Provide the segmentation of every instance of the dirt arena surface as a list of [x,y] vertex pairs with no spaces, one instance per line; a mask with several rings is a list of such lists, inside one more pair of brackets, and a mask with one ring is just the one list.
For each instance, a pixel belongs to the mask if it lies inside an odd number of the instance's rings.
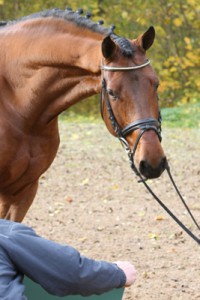
[[[50,169],[41,177],[39,189],[35,200],[24,221],[43,236],[62,243],[67,243],[75,247],[83,254],[92,258],[112,261],[119,260],[130,260],[135,264],[138,273],[137,280],[133,286],[125,291],[124,300],[134,299],[147,300],[189,300],[200,299],[200,248],[162,209],[148,193],[143,185],[139,183],[130,168],[126,155],[118,141],[109,134],[103,124],[72,124],[61,122],[60,127],[61,144],[56,158]],[[179,188],[196,218],[200,224],[200,131],[192,129],[163,129],[163,145],[170,164],[172,173]],[[174,191],[165,172],[159,179],[149,181],[150,186],[190,229],[199,236],[199,232],[192,223],[186,211]]]

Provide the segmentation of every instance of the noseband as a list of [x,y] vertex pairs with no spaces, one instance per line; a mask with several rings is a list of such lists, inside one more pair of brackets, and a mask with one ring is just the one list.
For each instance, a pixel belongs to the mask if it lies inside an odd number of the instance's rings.
[[[160,141],[162,140],[161,135],[161,114],[159,110],[159,114],[158,119],[152,118],[148,118],[140,119],[129,124],[122,128],[117,121],[113,111],[111,105],[104,77],[103,77],[102,81],[101,104],[101,114],[104,119],[103,115],[102,100],[103,102],[102,96],[104,96],[104,99],[112,126],[115,133],[118,138],[125,149],[128,155],[133,171],[138,175],[138,171],[134,163],[134,157],[137,147],[142,136],[146,131],[153,130],[157,135]],[[147,60],[146,63],[140,65],[129,67],[114,67],[102,65],[102,70],[114,72],[119,71],[125,71],[125,72],[134,70],[142,68],[150,64],[150,60]],[[141,130],[137,138],[133,149],[131,149],[126,139],[127,135],[137,130]]]

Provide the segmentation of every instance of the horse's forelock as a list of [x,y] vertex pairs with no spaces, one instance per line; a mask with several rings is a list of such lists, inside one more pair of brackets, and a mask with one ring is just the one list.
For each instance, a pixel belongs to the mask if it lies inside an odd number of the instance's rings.
[[134,53],[134,49],[132,43],[127,39],[123,37],[115,35],[113,35],[111,36],[113,40],[119,47],[123,55],[127,57],[132,57]]

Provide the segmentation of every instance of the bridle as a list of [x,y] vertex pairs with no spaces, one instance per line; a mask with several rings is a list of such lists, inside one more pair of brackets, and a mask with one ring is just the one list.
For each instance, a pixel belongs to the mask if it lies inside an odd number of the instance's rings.
[[[153,130],[157,135],[161,143],[162,138],[161,135],[161,123],[162,119],[161,114],[159,109],[158,119],[152,118],[151,117],[137,120],[129,124],[122,128],[117,121],[112,108],[110,101],[105,78],[104,77],[104,71],[114,72],[123,71],[125,72],[143,68],[150,64],[150,60],[147,60],[146,62],[140,65],[129,67],[123,67],[119,66],[115,67],[103,65],[103,63],[101,67],[102,71],[102,86],[100,103],[101,115],[104,120],[103,111],[103,98],[106,105],[110,121],[113,129],[117,137],[120,141],[122,145],[127,153],[129,158],[131,168],[134,172],[140,179],[139,182],[142,182],[154,198],[162,207],[175,221],[183,230],[199,244],[200,244],[200,239],[191,232],[166,206],[155,194],[146,182],[146,179],[142,177],[142,176],[137,169],[134,162],[134,156],[138,145],[141,138],[146,131]],[[170,179],[174,187],[182,202],[196,226],[199,230],[200,227],[195,219],[186,203],[178,189],[174,181],[169,168],[168,162],[166,162],[166,169]],[[125,137],[139,128],[140,132],[135,142],[133,149],[131,149]]]
[[[101,115],[104,119],[103,115],[102,100],[103,102],[102,96],[104,99],[112,126],[116,135],[117,136],[128,155],[131,167],[137,176],[139,173],[135,165],[134,160],[135,153],[140,140],[143,135],[146,131],[153,130],[157,135],[161,143],[162,138],[161,135],[161,122],[162,120],[160,110],[159,111],[158,119],[152,118],[151,117],[138,120],[130,123],[123,128],[120,126],[116,119],[111,106],[105,80],[103,75],[102,81],[101,104]],[[107,71],[115,72],[120,71],[130,71],[142,68],[150,64],[150,60],[148,60],[143,64],[130,67],[114,67],[102,65],[101,69]],[[140,133],[137,138],[133,149],[131,149],[126,139],[127,135],[140,128]]]

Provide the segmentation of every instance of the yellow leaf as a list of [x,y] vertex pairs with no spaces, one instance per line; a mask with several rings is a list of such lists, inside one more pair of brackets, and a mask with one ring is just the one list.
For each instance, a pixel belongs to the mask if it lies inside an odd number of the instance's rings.
[[144,212],[140,212],[137,214],[141,217],[142,217],[146,214]]
[[170,72],[173,72],[171,73],[177,72],[177,68],[176,67],[172,67],[171,69],[170,67]]
[[196,80],[194,80],[197,87],[200,87],[200,81],[197,77]]
[[85,178],[81,183],[81,185],[87,185],[89,183],[89,179],[87,178]]
[[189,51],[191,52],[187,52],[186,56],[188,56],[186,57],[194,61],[197,61],[199,57],[195,54],[195,52]]
[[192,50],[192,46],[193,45],[189,44],[187,45],[186,46],[187,51],[188,50]]
[[193,67],[194,66],[194,62],[192,60],[184,59],[183,61],[182,68],[185,69],[189,67]]
[[189,37],[185,37],[184,40],[187,45],[190,44],[191,44],[191,39]]
[[80,242],[84,243],[87,239],[87,237],[82,237],[78,239]]
[[187,97],[182,97],[181,102],[183,104],[187,104],[188,102],[188,97],[186,96]]
[[159,236],[157,234],[153,233],[149,233],[148,237],[149,235],[149,239],[153,239],[158,240],[159,238]]
[[4,4],[4,0],[0,0],[0,5],[3,5]]
[[119,189],[119,187],[116,183],[116,185],[114,185],[113,184],[112,189],[117,190]]
[[180,27],[182,24],[182,20],[179,18],[175,18],[173,21],[173,22],[176,27]]
[[127,11],[123,11],[122,14],[122,18],[127,19],[128,17],[128,12]]
[[158,215],[156,218],[157,221],[161,221],[165,219],[164,218],[162,215]]
[[199,1],[195,0],[187,0],[188,4],[193,5],[197,5],[198,3],[197,2]]
[[143,278],[148,279],[150,278],[149,274],[145,271],[143,274]]

